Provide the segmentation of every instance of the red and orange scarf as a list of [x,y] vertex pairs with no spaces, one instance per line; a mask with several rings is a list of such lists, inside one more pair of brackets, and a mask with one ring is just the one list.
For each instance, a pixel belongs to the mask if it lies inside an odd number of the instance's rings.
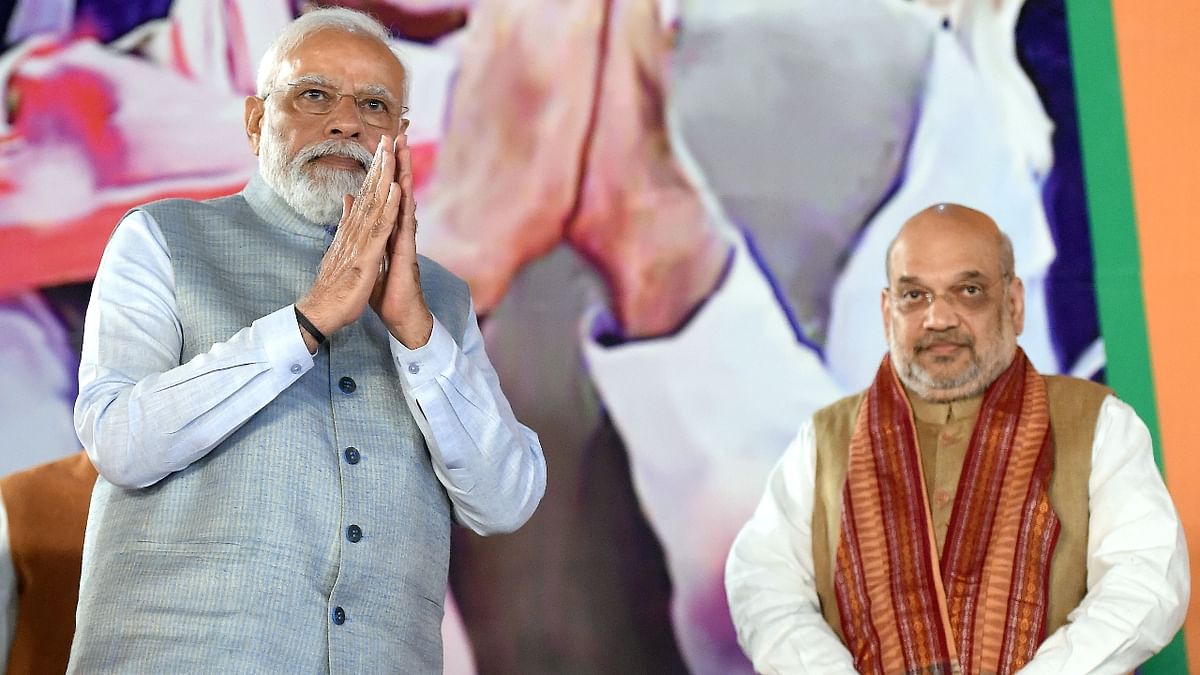
[[911,407],[887,356],[860,407],[850,444],[834,585],[844,637],[859,673],[885,675],[901,673],[944,674],[1013,673],[1030,660],[1045,636],[1049,568],[1061,525],[1049,502],[1048,490],[1053,467],[1053,445],[1045,383],[1020,349],[1010,366],[985,392],[960,479],[941,559],[937,552]]

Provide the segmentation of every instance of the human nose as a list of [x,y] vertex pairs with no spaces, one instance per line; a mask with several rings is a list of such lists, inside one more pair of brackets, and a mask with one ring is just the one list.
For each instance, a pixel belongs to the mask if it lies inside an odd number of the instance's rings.
[[357,139],[363,131],[364,123],[355,97],[348,94],[339,94],[338,99],[329,113],[326,128],[327,135]]
[[925,328],[933,330],[942,330],[957,326],[960,320],[956,306],[948,298],[941,294],[930,293],[927,297],[927,305],[924,311],[923,324]]

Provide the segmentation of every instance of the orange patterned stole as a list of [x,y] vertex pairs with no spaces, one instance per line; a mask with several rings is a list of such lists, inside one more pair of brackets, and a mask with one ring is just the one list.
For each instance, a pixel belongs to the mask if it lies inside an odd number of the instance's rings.
[[962,471],[940,562],[937,552],[911,407],[887,356],[861,404],[850,443],[834,584],[844,638],[860,674],[1006,674],[1015,672],[1031,659],[1044,637],[1050,565],[1060,526],[1047,495],[1053,467],[1053,447],[1045,383],[1020,349],[1011,365],[985,392]]

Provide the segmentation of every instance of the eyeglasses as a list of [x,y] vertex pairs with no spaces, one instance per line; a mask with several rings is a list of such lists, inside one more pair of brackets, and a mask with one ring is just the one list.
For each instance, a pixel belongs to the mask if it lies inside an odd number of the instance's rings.
[[940,298],[953,307],[969,313],[978,312],[991,304],[993,299],[992,284],[985,284],[977,282],[966,282],[955,285],[943,292],[937,292],[917,286],[902,286],[896,289],[886,288],[893,306],[902,314],[912,314],[925,311],[933,305],[934,300]]
[[272,91],[261,97],[264,101],[272,94],[279,92],[288,92],[287,99],[296,110],[302,113],[314,115],[323,115],[332,112],[345,96],[352,98],[361,117],[366,124],[383,129],[391,129],[396,126],[396,120],[408,112],[408,107],[399,105],[384,96],[372,94],[352,94],[342,93],[330,87],[308,82],[293,82],[279,89]]

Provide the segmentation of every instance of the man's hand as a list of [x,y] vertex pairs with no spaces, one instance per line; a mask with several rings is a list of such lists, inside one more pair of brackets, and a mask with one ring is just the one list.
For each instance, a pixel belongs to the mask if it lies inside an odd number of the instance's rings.
[[415,238],[417,225],[415,213],[411,156],[406,134],[401,134],[394,143],[394,155],[398,168],[398,182],[400,194],[400,216],[389,237],[383,271],[370,299],[370,304],[395,338],[410,349],[415,349],[427,343],[432,331],[433,318],[425,302],[421,288]]
[[[295,305],[327,337],[359,318],[378,282],[388,240],[396,225],[402,199],[402,189],[396,181],[396,156],[393,137],[384,135],[381,140],[357,198],[345,195],[343,214],[331,246],[325,254],[315,280],[309,290]],[[306,344],[315,351],[316,341],[304,331]]]
[[666,128],[663,80],[667,67],[669,39],[658,18],[654,0],[618,0],[609,4],[607,47],[597,97],[597,107],[578,208],[565,233],[568,243],[597,268],[608,287],[612,309],[629,337],[652,337],[672,332],[715,289],[732,247],[727,237],[706,214],[699,195],[674,156]]
[[463,41],[462,63],[456,78],[448,126],[423,211],[428,228],[422,235],[422,251],[469,282],[477,311],[485,314],[499,303],[510,281],[523,265],[554,247],[562,240],[564,225],[577,198],[583,149],[589,129],[602,46],[605,3],[592,0],[482,0],[472,11]]
[[698,196],[672,156],[663,119],[662,81],[669,46],[652,0],[622,0],[609,3],[484,0],[472,16],[447,136],[429,195],[433,226],[424,236],[424,251],[469,281],[477,310],[484,314],[499,303],[508,284],[520,268],[564,239],[592,263],[608,285],[615,313],[630,336],[650,336],[672,331],[717,284],[731,245],[706,216]]

